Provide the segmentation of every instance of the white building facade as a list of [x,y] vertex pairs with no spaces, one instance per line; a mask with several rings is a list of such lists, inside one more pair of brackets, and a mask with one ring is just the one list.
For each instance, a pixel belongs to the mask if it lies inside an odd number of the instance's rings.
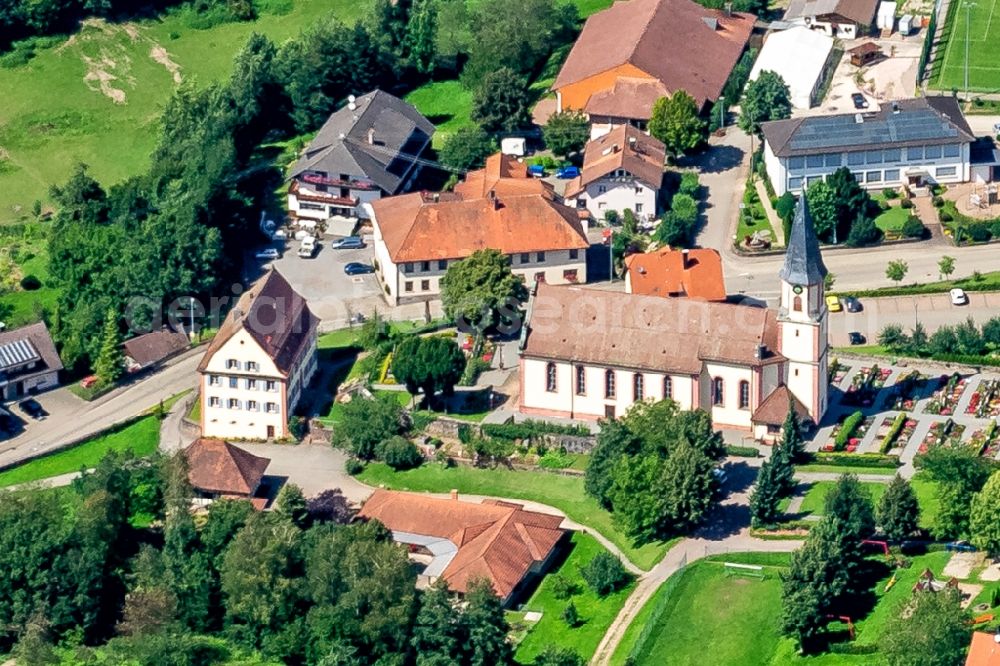
[[841,167],[848,167],[859,184],[868,189],[895,188],[903,186],[918,188],[930,185],[968,182],[971,177],[970,153],[973,135],[953,98],[922,98],[889,103],[876,113],[818,116],[763,123],[765,166],[775,192],[779,196],[787,191],[797,195],[811,184],[823,180]]
[[304,302],[275,271],[271,271],[250,289],[230,313],[199,365],[202,437],[225,439],[262,440],[284,439],[290,436],[288,421],[317,369],[317,323]]
[[683,409],[704,409],[717,427],[749,431],[761,439],[774,439],[776,412],[782,421],[791,407],[818,425],[827,407],[828,324],[822,284],[826,271],[803,198],[797,211],[785,264],[780,274],[782,299],[778,311],[743,305],[539,285],[531,302],[520,346],[520,410],[523,414],[586,420],[622,417],[634,403],[671,398]]

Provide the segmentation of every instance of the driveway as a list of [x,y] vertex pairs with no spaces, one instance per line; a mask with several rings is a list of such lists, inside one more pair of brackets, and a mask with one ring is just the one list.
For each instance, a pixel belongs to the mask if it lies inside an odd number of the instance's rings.
[[908,331],[919,321],[930,335],[943,325],[953,325],[971,317],[980,325],[1000,313],[1000,293],[967,292],[969,303],[962,306],[952,305],[948,294],[887,297],[861,299],[864,309],[859,313],[849,313],[845,311],[830,314],[830,341],[833,346],[848,346],[848,332],[857,331],[866,336],[870,344],[874,344],[879,332],[888,324],[898,324]]
[[708,147],[703,153],[681,161],[683,167],[697,168],[706,197],[704,205],[703,225],[696,238],[696,244],[700,247],[719,249],[723,256],[724,264],[731,253],[732,237],[735,223],[745,187],[749,164],[751,138],[734,124],[726,127],[726,135],[722,137],[711,136]]
[[0,466],[5,466],[59,447],[69,442],[93,435],[156,405],[160,401],[187,389],[195,389],[198,379],[196,369],[205,348],[199,347],[169,361],[162,369],[130,385],[118,389],[92,402],[86,402],[75,396],[65,387],[36,396],[37,400],[49,414],[44,421],[28,421],[25,430],[16,437],[0,442]]
[[373,488],[360,483],[346,473],[345,466],[348,457],[343,451],[324,444],[278,444],[241,443],[237,445],[255,455],[269,458],[271,462],[266,471],[266,476],[282,478],[301,487],[306,497],[311,497],[326,489],[340,488],[346,498],[353,503],[361,503],[373,492]]

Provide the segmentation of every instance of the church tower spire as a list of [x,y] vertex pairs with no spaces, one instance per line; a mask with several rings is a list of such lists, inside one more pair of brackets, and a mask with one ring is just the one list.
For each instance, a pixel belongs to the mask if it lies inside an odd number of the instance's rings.
[[827,406],[828,370],[828,313],[824,293],[824,278],[828,275],[804,193],[798,201],[788,241],[784,264],[778,273],[781,283],[781,298],[778,320],[780,329],[781,353],[787,360],[785,381],[791,391],[807,407],[814,422],[818,424]]

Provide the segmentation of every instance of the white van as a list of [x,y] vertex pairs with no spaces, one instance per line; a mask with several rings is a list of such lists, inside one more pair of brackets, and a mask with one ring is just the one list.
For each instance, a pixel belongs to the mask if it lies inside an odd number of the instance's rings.
[[311,258],[315,255],[317,247],[316,238],[312,236],[307,236],[302,239],[300,246],[297,252],[298,256],[304,258]]

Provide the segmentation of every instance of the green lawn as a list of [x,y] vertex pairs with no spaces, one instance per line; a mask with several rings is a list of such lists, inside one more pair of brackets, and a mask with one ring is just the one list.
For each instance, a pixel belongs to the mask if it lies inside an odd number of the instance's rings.
[[403,490],[442,492],[456,489],[461,493],[516,498],[548,504],[561,510],[571,519],[596,530],[620,548],[629,560],[641,568],[648,570],[661,559],[672,542],[659,542],[636,547],[614,524],[611,514],[599,506],[595,500],[584,493],[582,477],[543,472],[514,471],[503,469],[483,469],[459,466],[450,469],[437,464],[427,464],[419,468],[402,472],[395,472],[384,463],[371,463],[358,476],[359,480],[370,485]]
[[965,89],[966,34],[969,33],[968,48],[969,57],[968,68],[969,90],[994,93],[1000,88],[1000,65],[995,56],[995,49],[1000,40],[1000,21],[994,27],[992,20],[999,0],[978,0],[974,3],[968,3],[972,10],[967,12],[961,3],[950,4],[943,36],[943,54],[933,64],[934,71],[931,86],[940,90]]
[[[821,515],[824,513],[824,505],[826,497],[830,490],[836,485],[836,481],[820,481],[813,484],[804,496],[800,511],[799,513]],[[861,485],[868,491],[873,501],[876,505],[885,491],[887,484],[877,483],[862,483]]]
[[0,473],[0,487],[30,482],[95,466],[107,452],[113,451],[122,452],[130,449],[138,456],[150,455],[156,450],[159,440],[160,421],[154,415],[148,415],[121,429],[96,437],[71,448],[34,460]]
[[[176,12],[161,19],[117,24],[89,24],[61,45],[41,51],[28,64],[13,68],[0,68],[0,90],[5,92],[0,117],[0,223],[25,218],[35,200],[49,201],[49,185],[64,182],[77,162],[89,164],[92,174],[107,186],[144,170],[158,136],[159,116],[172,90],[179,85],[168,67],[177,64],[179,79],[204,85],[228,76],[233,57],[252,32],[263,33],[280,44],[332,11],[343,20],[357,19],[368,5],[367,0],[294,0],[290,11],[283,14],[265,13],[253,22],[224,24],[204,30],[191,29],[185,15]],[[124,96],[118,104],[93,81],[94,76],[111,76],[109,86]],[[154,52],[164,64],[153,60]]]
[[[826,654],[808,657],[799,656],[792,640],[780,636],[781,582],[774,565],[781,554],[749,553],[712,558],[695,562],[661,587],[639,614],[638,621],[649,621],[655,608],[662,604],[663,610],[636,661],[636,666],[668,664],[675,666],[710,664],[720,666],[807,664],[813,666],[867,665],[880,662],[872,655]],[[896,621],[898,604],[909,595],[917,577],[927,567],[939,575],[950,554],[940,552],[913,557],[910,568],[898,570],[896,583],[886,592],[885,586],[893,573],[889,572],[875,586],[876,605],[866,617],[855,619],[857,645],[876,645]],[[726,576],[722,561],[764,564],[768,577],[764,580]],[[630,627],[612,661],[615,666],[621,666],[639,637],[640,629]],[[833,623],[830,629],[841,629],[842,625]]]
[[412,104],[435,125],[437,130],[433,138],[433,146],[438,148],[446,137],[457,130],[472,124],[471,115],[474,95],[457,80],[430,82],[410,92],[404,99]]
[[[4,321],[11,329],[38,321],[38,312],[43,309],[53,313],[58,295],[58,290],[49,286],[48,251],[44,236],[36,226],[31,232],[22,237],[0,236],[0,247],[9,249],[21,276],[33,275],[41,281],[41,288],[33,291],[25,291],[20,289],[0,295],[0,321]],[[4,196],[0,186],[0,200]],[[0,182],[2,182],[2,173],[0,173]]]
[[806,464],[804,465],[796,465],[794,469],[798,472],[834,473],[841,474],[851,473],[859,475],[864,474],[882,475],[890,478],[895,475],[895,470],[882,467],[855,467],[820,464]]
[[[571,648],[587,661],[591,658],[604,634],[615,618],[634,587],[634,583],[616,592],[602,598],[591,590],[581,576],[580,570],[598,554],[606,551],[597,540],[586,534],[578,532],[572,535],[572,550],[560,567],[549,574],[521,610],[542,612],[542,618],[527,634],[517,647],[516,656],[518,663],[529,664],[549,645]],[[569,599],[557,599],[554,593],[554,577],[556,573],[576,585],[576,593]],[[571,600],[579,613],[580,623],[574,627],[569,627],[562,619],[562,612]]]
[[882,232],[900,232],[905,223],[911,215],[911,211],[898,206],[894,206],[889,208],[876,217],[875,224]]

